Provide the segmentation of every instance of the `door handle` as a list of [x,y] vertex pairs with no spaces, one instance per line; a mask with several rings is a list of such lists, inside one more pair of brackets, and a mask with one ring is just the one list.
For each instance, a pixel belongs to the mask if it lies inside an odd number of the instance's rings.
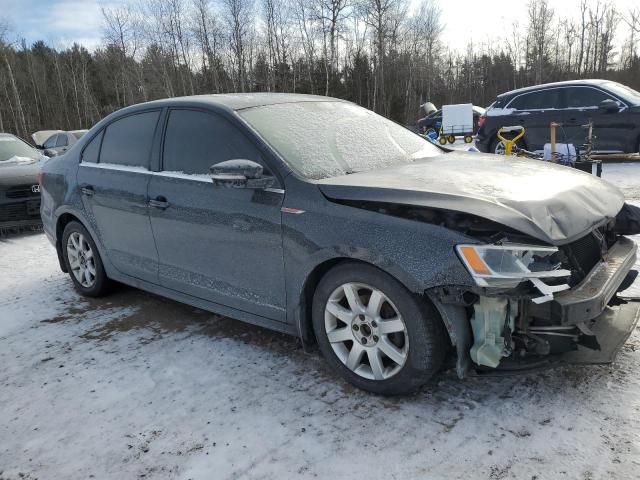
[[166,198],[162,196],[159,196],[154,199],[150,199],[149,202],[149,206],[152,207],[164,210],[165,209],[169,207],[169,203],[166,199]]
[[93,186],[89,185],[84,185],[82,186],[81,187],[81,193],[87,196],[93,196],[95,193]]

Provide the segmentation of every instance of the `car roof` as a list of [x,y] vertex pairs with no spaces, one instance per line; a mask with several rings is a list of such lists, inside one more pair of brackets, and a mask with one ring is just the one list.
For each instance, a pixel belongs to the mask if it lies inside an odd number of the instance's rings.
[[575,80],[556,82],[525,87],[509,91],[498,95],[498,98],[508,97],[514,95],[547,88],[574,86],[583,86],[587,85],[594,86],[603,86],[609,81],[601,79],[585,79],[581,80]]
[[170,98],[152,101],[136,105],[135,107],[148,106],[174,106],[182,104],[186,104],[201,103],[225,107],[232,110],[240,110],[254,107],[288,103],[311,102],[325,102],[329,101],[344,102],[344,100],[324,96],[301,94],[275,93],[242,93],[240,94],[220,94],[198,95]]

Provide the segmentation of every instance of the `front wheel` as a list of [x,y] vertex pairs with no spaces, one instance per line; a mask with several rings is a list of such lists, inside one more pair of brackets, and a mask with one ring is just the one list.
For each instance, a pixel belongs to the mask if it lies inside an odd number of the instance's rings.
[[409,292],[397,280],[374,267],[355,263],[347,263],[334,268],[320,282],[314,296],[312,317],[314,330],[321,352],[330,365],[349,382],[362,389],[375,393],[388,395],[408,393],[426,383],[441,366],[445,353],[446,340],[441,320],[434,308]]
[[96,246],[91,236],[84,226],[76,221],[71,221],[65,227],[62,238],[62,250],[67,269],[76,289],[83,295],[91,297],[101,296],[108,292],[110,286],[109,280],[106,276],[102,262]]

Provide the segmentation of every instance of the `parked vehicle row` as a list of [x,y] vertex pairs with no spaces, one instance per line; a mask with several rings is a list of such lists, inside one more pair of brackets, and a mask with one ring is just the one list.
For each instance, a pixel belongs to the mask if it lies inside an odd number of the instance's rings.
[[561,125],[558,135],[559,142],[580,146],[585,142],[586,132],[584,125],[593,121],[593,128],[596,135],[595,150],[601,152],[613,152],[636,153],[640,151],[640,93],[626,86],[615,82],[602,80],[580,80],[554,83],[518,89],[499,95],[480,120],[480,127],[477,133],[476,145],[483,152],[504,153],[504,145],[497,137],[498,130],[502,127],[517,125],[525,126],[526,134],[520,142],[522,147],[532,151],[543,150],[545,144],[550,142],[549,127],[552,121]]
[[155,101],[126,108],[104,118],[64,154],[47,161],[42,168],[42,217],[46,235],[54,245],[63,271],[68,272],[77,290],[90,297],[106,294],[111,281],[120,281],[191,305],[301,337],[306,344],[316,343],[332,368],[357,387],[389,395],[411,391],[425,383],[451,354],[461,378],[473,371],[525,369],[558,360],[599,363],[610,361],[636,324],[639,305],[625,304],[614,297],[636,261],[636,244],[622,235],[633,233],[619,217],[631,213],[620,190],[592,176],[553,164],[456,151],[448,153],[401,126],[347,101],[307,95],[252,94],[186,97]]

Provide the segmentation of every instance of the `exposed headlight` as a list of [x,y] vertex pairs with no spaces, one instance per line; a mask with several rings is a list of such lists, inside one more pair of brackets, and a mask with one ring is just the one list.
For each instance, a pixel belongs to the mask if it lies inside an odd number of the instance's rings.
[[456,248],[459,256],[479,287],[511,287],[530,279],[537,287],[539,283],[536,279],[566,277],[570,275],[571,271],[561,268],[560,262],[555,262],[550,258],[559,250],[555,247],[545,247],[529,245],[507,244],[503,245],[458,245]]

